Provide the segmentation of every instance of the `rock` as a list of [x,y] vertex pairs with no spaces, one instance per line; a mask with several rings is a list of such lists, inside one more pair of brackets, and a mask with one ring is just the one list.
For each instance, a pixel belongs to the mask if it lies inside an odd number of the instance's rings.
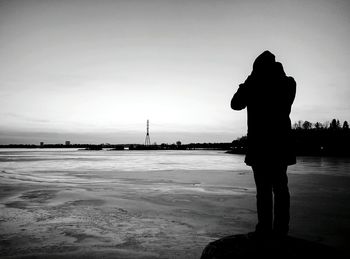
[[232,259],[260,257],[261,258],[345,258],[333,248],[317,243],[289,236],[284,238],[276,239],[278,238],[254,238],[247,234],[240,234],[236,235],[228,236],[209,243],[205,248],[202,253],[201,259]]

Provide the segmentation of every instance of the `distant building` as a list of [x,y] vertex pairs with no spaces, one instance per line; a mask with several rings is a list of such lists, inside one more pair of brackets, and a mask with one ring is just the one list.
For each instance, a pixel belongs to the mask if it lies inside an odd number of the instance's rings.
[[70,141],[65,141],[65,145],[68,146],[71,144]]
[[40,147],[43,147],[44,146],[44,142],[40,142]]

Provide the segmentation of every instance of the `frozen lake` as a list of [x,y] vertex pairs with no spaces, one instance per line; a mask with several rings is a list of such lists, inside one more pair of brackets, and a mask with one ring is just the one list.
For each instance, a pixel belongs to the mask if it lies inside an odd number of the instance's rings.
[[[244,156],[227,154],[221,151],[85,151],[74,149],[0,149],[0,256],[36,255],[45,258],[45,254],[82,258],[87,255],[92,257],[155,258],[198,258],[203,248],[208,242],[227,235],[252,231],[256,222],[255,201],[255,188],[250,168],[243,163]],[[289,168],[290,189],[292,196],[292,204],[291,235],[325,243],[343,249],[347,245],[350,232],[350,196],[348,191],[350,187],[350,158],[332,158],[300,157],[297,164]]]
[[[243,163],[244,155],[237,155],[227,154],[223,151],[209,151],[205,150],[187,151],[111,151],[107,150],[99,151],[87,151],[75,149],[0,149],[0,154],[1,170],[10,171],[20,173],[38,172],[43,171],[50,174],[55,171],[63,171],[67,172],[82,171],[115,171],[119,172],[132,171],[155,171],[178,170],[245,170],[250,169]],[[350,176],[350,158],[322,157],[298,157],[298,164],[289,168],[289,173],[308,174],[316,174],[339,175]]]

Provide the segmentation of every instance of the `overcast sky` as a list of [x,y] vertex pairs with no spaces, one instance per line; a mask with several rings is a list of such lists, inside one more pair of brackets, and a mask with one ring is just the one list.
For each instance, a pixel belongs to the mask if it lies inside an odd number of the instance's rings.
[[[324,0],[294,1],[246,1],[234,1],[128,0],[124,1],[82,0],[0,0],[0,143],[61,143],[68,139],[75,143],[143,143],[145,136],[146,120],[150,119],[151,141],[172,143],[178,140],[185,142],[228,142],[246,133],[246,111],[238,112],[230,110],[230,100],[239,85],[250,74],[253,60],[264,50],[269,49],[283,65],[287,74],[294,77],[297,83],[297,94],[291,116],[291,120],[329,121],[333,118],[350,121],[350,1]],[[266,114],[266,125],[273,120]]]

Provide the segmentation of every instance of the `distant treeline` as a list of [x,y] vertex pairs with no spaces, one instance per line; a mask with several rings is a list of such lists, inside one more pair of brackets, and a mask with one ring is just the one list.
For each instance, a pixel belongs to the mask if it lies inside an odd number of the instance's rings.
[[183,144],[179,141],[175,143],[177,144],[165,144],[165,143],[158,145],[151,145],[147,146],[143,145],[133,145],[129,146],[130,151],[131,150],[145,150],[149,149],[156,150],[196,150],[200,149],[213,150],[228,150],[232,147],[232,143],[197,143]]
[[[348,121],[341,122],[335,118],[331,122],[320,123],[320,122],[313,123],[308,121],[299,121],[293,124],[292,131],[295,144],[295,149],[296,155],[304,155],[327,156],[350,156],[350,133]],[[247,151],[247,136],[244,136],[233,141],[230,153],[243,154]]]
[[200,149],[215,150],[228,150],[232,147],[232,143],[198,143],[182,144],[179,140],[175,143],[171,144],[163,143],[159,145],[155,144],[151,145],[135,144],[71,144],[67,145],[61,144],[44,144],[40,145],[28,144],[18,144],[0,145],[0,148],[61,148],[77,148],[87,150],[100,150],[104,149],[117,150],[196,150]]

